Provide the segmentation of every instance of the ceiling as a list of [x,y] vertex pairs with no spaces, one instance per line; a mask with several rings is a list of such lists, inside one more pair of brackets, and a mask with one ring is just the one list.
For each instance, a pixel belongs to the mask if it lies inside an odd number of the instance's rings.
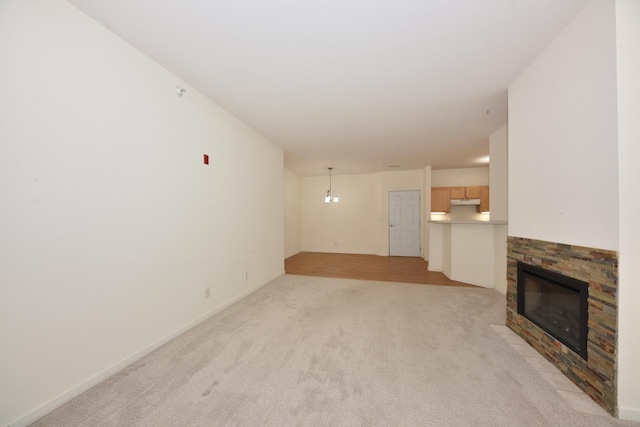
[[285,168],[304,176],[326,174],[330,165],[336,174],[368,173],[386,170],[415,169],[430,165],[435,169],[485,166],[481,159],[489,154],[488,137],[507,122],[507,87],[588,2],[585,0],[166,0],[70,0],[70,2],[285,150]]

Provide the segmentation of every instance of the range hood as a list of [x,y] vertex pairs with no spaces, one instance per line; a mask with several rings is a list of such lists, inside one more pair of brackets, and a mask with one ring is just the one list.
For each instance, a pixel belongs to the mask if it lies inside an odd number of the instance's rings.
[[480,199],[453,199],[449,202],[452,206],[471,205],[480,205]]

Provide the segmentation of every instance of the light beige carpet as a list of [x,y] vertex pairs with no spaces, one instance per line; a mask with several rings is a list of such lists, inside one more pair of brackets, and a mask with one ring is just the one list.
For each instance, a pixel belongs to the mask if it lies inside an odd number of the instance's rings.
[[494,290],[416,285],[296,276],[284,276],[216,315],[38,421],[39,426],[501,426],[603,426],[632,425],[607,417],[594,416],[574,411],[538,373],[488,325],[504,323],[505,298]]

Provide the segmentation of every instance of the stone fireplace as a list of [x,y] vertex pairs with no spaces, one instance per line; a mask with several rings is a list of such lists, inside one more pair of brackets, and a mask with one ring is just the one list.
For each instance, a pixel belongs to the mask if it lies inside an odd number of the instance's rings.
[[610,251],[509,236],[508,240],[507,291],[507,326],[524,339],[553,364],[588,395],[615,417],[616,413],[617,317],[617,304],[618,266],[617,253]]

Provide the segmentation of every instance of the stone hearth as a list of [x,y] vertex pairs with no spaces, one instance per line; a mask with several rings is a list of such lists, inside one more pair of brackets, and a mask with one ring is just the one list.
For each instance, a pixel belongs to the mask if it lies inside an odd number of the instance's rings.
[[[611,251],[509,236],[508,240],[507,293],[507,326],[524,339],[553,364],[588,395],[614,416],[617,415],[616,378],[617,350],[617,310],[618,264],[617,254]],[[517,313],[517,261],[532,265],[589,283],[588,314],[587,361],[534,324]]]

